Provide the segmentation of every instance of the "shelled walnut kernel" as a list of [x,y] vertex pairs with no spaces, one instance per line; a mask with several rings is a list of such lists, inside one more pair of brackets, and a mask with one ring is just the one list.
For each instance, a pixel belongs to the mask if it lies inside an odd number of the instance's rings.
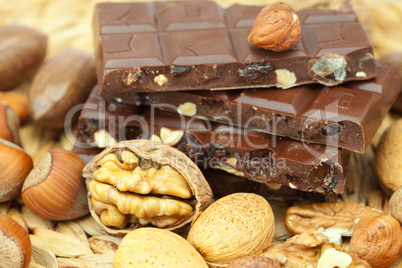
[[198,167],[181,152],[165,144],[143,140],[121,142],[105,150],[91,161],[84,169],[84,176],[87,180],[87,186],[89,191],[90,205],[91,212],[95,219],[99,221],[109,233],[115,234],[128,232],[139,227],[149,226],[173,230],[189,223],[196,214],[210,203],[212,198],[212,192],[209,186]]

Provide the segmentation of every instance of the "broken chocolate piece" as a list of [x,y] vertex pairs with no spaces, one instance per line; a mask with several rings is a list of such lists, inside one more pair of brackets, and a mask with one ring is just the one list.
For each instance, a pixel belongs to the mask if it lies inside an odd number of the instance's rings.
[[[216,199],[236,192],[247,192],[259,194],[269,200],[287,201],[320,202],[336,202],[337,196],[335,193],[331,192],[326,195],[313,192],[306,192],[293,189],[288,186],[272,183],[260,183],[217,169],[208,168],[206,169],[201,169],[202,172],[209,184]],[[88,163],[96,155],[100,153],[103,149],[101,148],[80,148],[76,146],[72,150],[81,157]]]
[[251,87],[274,87],[287,88],[310,83],[320,83],[331,86],[352,80],[364,80],[374,77],[376,73],[372,46],[362,26],[353,10],[330,10],[308,9],[297,12],[301,23],[302,38],[293,48],[284,52],[267,51],[252,45],[247,40],[255,19],[263,6],[234,5],[226,9],[210,1],[171,1],[166,2],[115,3],[100,3],[96,5],[93,27],[97,65],[98,82],[100,86],[100,94],[106,99],[123,98],[133,92],[194,90],[207,89],[231,89]]
[[276,89],[248,89],[225,91],[193,91],[136,93],[135,98],[130,97],[125,98],[125,102],[146,105],[153,105],[160,110],[170,110],[174,107],[179,110],[183,103],[189,103],[194,107],[191,116],[200,117],[225,124],[230,124],[259,131],[309,142],[343,148],[360,153],[364,152],[399,93],[401,86],[401,79],[395,65],[384,61],[376,61],[378,76],[372,80],[348,82],[341,85],[330,87],[319,85],[305,85],[286,90]]
[[262,183],[276,183],[295,189],[326,194],[332,192],[338,194],[343,192],[345,168],[348,160],[348,153],[334,147],[306,143],[268,134],[188,117],[142,106],[132,106],[111,101],[106,102],[99,97],[97,88],[95,88],[80,114],[76,147],[105,147],[109,144],[123,140],[147,138],[158,140],[175,147],[186,154],[200,167],[220,169],[230,173]]

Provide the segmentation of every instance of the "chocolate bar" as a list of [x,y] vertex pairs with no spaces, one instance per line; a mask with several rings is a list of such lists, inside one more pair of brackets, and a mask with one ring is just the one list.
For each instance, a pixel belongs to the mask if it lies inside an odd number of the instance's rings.
[[[326,195],[310,192],[299,191],[283,185],[272,183],[265,184],[252,181],[218,169],[207,168],[201,170],[211,188],[216,199],[237,192],[249,192],[258,194],[270,200],[287,201],[331,202],[336,202],[337,196],[335,193],[331,192]],[[88,163],[92,158],[103,150],[102,148],[80,148],[75,146],[72,151],[82,157],[84,161]]]
[[76,145],[83,147],[104,147],[117,141],[135,139],[156,137],[166,143],[175,147],[185,153],[200,167],[221,169],[257,182],[266,183],[272,182],[288,186],[294,189],[305,191],[312,191],[325,194],[331,192],[338,194],[343,192],[344,186],[344,175],[348,154],[337,148],[305,143],[281,137],[221,124],[199,119],[190,118],[142,106],[129,105],[110,101],[106,102],[98,96],[97,88],[95,88],[80,114]]
[[100,3],[96,5],[93,27],[98,80],[101,96],[107,99],[122,98],[132,92],[230,89],[252,87],[272,87],[287,88],[309,83],[319,83],[331,86],[352,80],[365,80],[375,76],[376,72],[372,46],[361,24],[351,8],[343,11],[308,9],[297,12],[301,23],[302,35],[301,39],[292,49],[282,52],[274,52],[261,49],[248,43],[248,37],[255,19],[262,7],[258,6],[234,5],[225,10],[212,1],[170,1],[165,2],[115,3]]
[[124,102],[145,105],[152,105],[162,110],[171,110],[172,106],[185,115],[206,118],[210,120],[226,124],[231,124],[281,136],[285,136],[300,140],[343,148],[360,153],[364,152],[399,93],[401,86],[401,82],[396,66],[390,63],[382,61],[376,61],[378,77],[367,81],[355,81],[332,87],[320,85],[305,85],[286,90],[276,89],[246,89],[226,91],[195,91],[139,93],[132,97],[126,97]]

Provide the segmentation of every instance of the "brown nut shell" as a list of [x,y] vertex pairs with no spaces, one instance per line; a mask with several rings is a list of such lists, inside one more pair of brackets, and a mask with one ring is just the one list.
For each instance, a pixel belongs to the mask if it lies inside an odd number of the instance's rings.
[[21,195],[22,199],[27,207],[36,215],[44,219],[51,220],[72,220],[83,216],[89,213],[87,201],[87,194],[84,180],[82,177],[82,170],[86,163],[77,155],[73,152],[58,148],[52,148],[39,162],[30,173],[24,182]]
[[188,234],[187,239],[201,254],[210,266],[215,267],[225,267],[230,262],[238,258],[245,256],[255,256],[262,253],[263,250],[268,247],[272,240],[274,235],[275,224],[273,211],[267,200],[259,195],[251,193],[234,193],[221,198],[216,201],[195,219]]
[[20,121],[17,115],[13,109],[8,106],[4,105],[0,103],[0,138],[5,139],[9,141],[18,145],[20,145],[19,129],[20,125]]
[[26,96],[22,94],[11,92],[0,92],[0,103],[5,105],[8,106],[13,109],[18,116],[19,120],[22,124],[26,122],[29,116],[29,109],[28,100]]
[[[137,209],[138,204],[128,202],[129,198],[135,198],[140,197],[148,200],[156,206],[160,202],[167,202],[172,201],[181,204],[189,204],[193,207],[192,212],[187,214],[171,224],[160,228],[172,231],[178,231],[191,222],[196,215],[207,207],[212,201],[213,195],[210,187],[199,168],[184,154],[178,150],[168,145],[148,140],[131,140],[120,142],[113,146],[105,149],[87,164],[83,170],[83,175],[86,180],[87,187],[89,191],[88,195],[90,211],[95,220],[103,226],[108,233],[115,235],[124,235],[131,231],[140,227],[145,227],[154,226],[152,221],[143,224],[141,222],[130,222],[134,215],[123,213],[118,204],[123,203],[127,209]],[[169,169],[179,173],[185,180],[191,191],[192,196],[189,200],[178,197],[171,197],[167,194],[158,195],[138,194],[129,190],[109,192],[108,196],[115,195],[117,203],[108,203],[104,204],[105,209],[99,209],[97,202],[92,202],[98,193],[91,188],[94,186],[108,190],[111,184],[98,182],[94,175],[101,169],[105,159],[113,154],[118,158],[122,159],[122,155],[127,153],[135,155],[139,161],[137,168],[149,167],[144,172],[153,168],[157,170],[161,170],[165,167],[169,167]],[[114,210],[128,218],[129,222],[125,225],[121,227],[105,226],[102,216],[112,210]],[[153,210],[155,206],[147,206],[147,201],[140,202],[139,209],[144,216],[148,214],[147,208]],[[119,187],[116,184],[112,183],[113,188]],[[123,163],[116,163],[123,166]]]
[[85,101],[96,82],[95,60],[91,54],[75,49],[69,48],[60,52],[44,64],[43,64],[34,78],[28,92],[28,96],[32,118],[37,123],[47,128],[56,129],[63,129],[65,122],[69,124],[78,118],[78,113],[72,113],[70,119],[69,112],[77,105]]
[[0,214],[0,267],[19,267],[24,268],[28,267],[31,260],[32,251],[32,247],[30,239],[27,231],[19,224],[11,218],[5,215]]
[[296,13],[289,4],[282,2],[277,2],[267,6],[261,10],[256,19],[248,38],[250,43],[264,49],[278,52],[285,51],[293,47],[299,40],[301,36],[301,32],[300,21]]
[[361,258],[367,261],[373,268],[386,267],[390,266],[398,260],[402,252],[402,229],[400,224],[394,217],[387,215],[381,215],[379,216],[368,216],[361,219],[356,225],[353,231],[350,244],[350,252],[357,254]]
[[26,178],[31,171],[33,167],[33,162],[30,156],[21,148],[13,143],[0,138],[0,203],[10,200],[16,197],[21,193],[21,189]]
[[0,27],[0,91],[10,89],[28,80],[34,75],[45,58],[47,46],[47,37],[42,33],[34,29],[18,25],[4,25]]

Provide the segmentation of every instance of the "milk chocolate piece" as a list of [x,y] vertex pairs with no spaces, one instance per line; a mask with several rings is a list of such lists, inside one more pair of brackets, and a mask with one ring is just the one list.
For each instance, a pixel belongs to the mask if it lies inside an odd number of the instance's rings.
[[351,8],[342,11],[310,9],[303,10],[298,12],[302,30],[301,40],[290,50],[283,52],[274,52],[261,49],[248,43],[248,37],[255,19],[262,7],[257,6],[235,5],[225,9],[211,1],[171,1],[166,2],[114,3],[100,3],[96,5],[93,28],[97,63],[98,82],[100,86],[100,93],[105,99],[124,98],[127,93],[153,91],[169,91],[211,89],[230,89],[252,87],[273,87],[288,88],[307,83],[319,83],[331,86],[352,80],[364,80],[374,77],[376,73],[372,46],[362,26]]
[[[260,183],[217,169],[208,168],[206,169],[201,169],[202,172],[210,186],[216,199],[237,192],[247,192],[259,194],[269,200],[287,201],[320,202],[336,202],[337,196],[335,193],[331,192],[326,195],[312,192],[306,192],[293,189],[287,186],[273,183],[269,184]],[[85,162],[89,162],[92,158],[103,150],[102,148],[80,148],[75,146],[73,149],[74,152],[83,158]]]
[[356,152],[363,153],[371,141],[382,121],[394,102],[401,88],[401,82],[396,66],[388,62],[376,61],[378,77],[367,81],[355,81],[332,87],[320,85],[305,85],[286,90],[276,89],[248,89],[225,91],[192,91],[172,92],[138,93],[135,98],[125,98],[126,102],[151,105],[163,110],[171,110],[174,106],[184,114],[199,117],[204,117],[210,120],[226,124],[231,124],[281,136],[286,136],[294,139],[349,149]]
[[161,137],[163,142],[162,128],[173,131],[182,130],[182,133],[172,133],[171,139],[172,145],[186,154],[198,165],[205,168],[210,167],[223,170],[251,180],[263,183],[273,182],[304,191],[312,191],[325,194],[331,192],[338,194],[343,192],[344,186],[344,173],[348,154],[336,148],[302,142],[258,132],[197,119],[193,119],[171,113],[164,112],[148,107],[127,105],[110,101],[106,102],[99,98],[96,87],[81,112],[76,145],[83,147],[99,147],[107,145],[107,140],[117,141],[142,138],[149,138],[154,134]]

